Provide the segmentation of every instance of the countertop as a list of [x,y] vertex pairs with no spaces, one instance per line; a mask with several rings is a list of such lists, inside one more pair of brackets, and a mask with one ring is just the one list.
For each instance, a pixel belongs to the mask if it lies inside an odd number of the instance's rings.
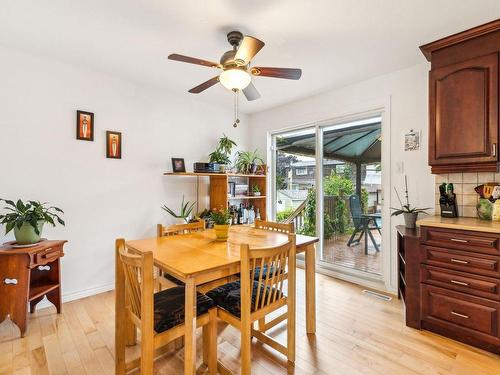
[[422,226],[428,226],[455,229],[493,233],[500,234],[500,221],[492,221],[482,220],[478,218],[465,217],[451,218],[446,218],[439,216],[430,216],[421,219],[417,221],[417,225]]

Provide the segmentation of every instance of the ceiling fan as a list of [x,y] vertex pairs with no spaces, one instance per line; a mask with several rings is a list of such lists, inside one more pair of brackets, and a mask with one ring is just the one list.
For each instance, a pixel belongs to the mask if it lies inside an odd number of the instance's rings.
[[265,43],[258,39],[250,36],[244,36],[240,31],[232,31],[227,34],[227,39],[233,48],[222,55],[219,63],[214,62],[177,54],[170,54],[167,59],[221,69],[223,70],[219,75],[189,90],[190,93],[198,94],[219,82],[228,89],[236,92],[241,90],[249,101],[258,99],[260,95],[252,82],[252,76],[259,76],[288,79],[296,80],[300,79],[302,73],[301,69],[268,67],[251,67],[250,64],[254,56],[264,47]]

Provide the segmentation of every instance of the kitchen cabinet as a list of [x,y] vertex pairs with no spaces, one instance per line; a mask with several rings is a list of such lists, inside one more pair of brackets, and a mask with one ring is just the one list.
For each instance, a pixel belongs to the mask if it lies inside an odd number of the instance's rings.
[[498,168],[499,118],[499,85],[500,19],[488,24],[439,40],[421,47],[424,54],[432,64],[429,76],[429,164],[432,169],[432,173],[475,172],[481,171],[496,172]]

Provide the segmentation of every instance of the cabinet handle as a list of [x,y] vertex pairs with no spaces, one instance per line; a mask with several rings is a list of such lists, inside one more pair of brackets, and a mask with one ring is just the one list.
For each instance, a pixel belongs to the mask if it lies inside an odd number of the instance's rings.
[[450,280],[451,283],[464,286],[469,286],[469,283],[459,281],[455,280]]
[[467,315],[461,314],[454,311],[451,311],[451,314],[465,319],[469,319],[470,317]]
[[18,284],[18,280],[16,279],[5,278],[4,280],[4,284],[9,285],[16,285]]
[[455,238],[450,238],[451,241],[463,243],[468,243],[468,240],[459,239]]
[[38,266],[38,270],[43,271],[48,271],[52,268],[51,267],[47,265],[45,266]]
[[469,262],[467,261],[462,260],[458,259],[456,259],[452,258],[451,261],[451,262],[455,263],[464,264],[469,264]]
[[493,143],[492,146],[492,156],[495,157],[496,157],[496,143]]

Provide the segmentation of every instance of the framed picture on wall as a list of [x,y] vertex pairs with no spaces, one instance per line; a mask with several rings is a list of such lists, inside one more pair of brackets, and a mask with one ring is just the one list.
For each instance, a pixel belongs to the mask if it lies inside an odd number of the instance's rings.
[[94,113],[77,110],[76,134],[76,138],[79,140],[94,141]]
[[120,132],[110,131],[106,131],[106,158],[121,159],[122,151],[122,135]]
[[180,172],[186,172],[185,166],[185,162],[183,158],[172,158],[172,166],[173,172],[177,173]]

